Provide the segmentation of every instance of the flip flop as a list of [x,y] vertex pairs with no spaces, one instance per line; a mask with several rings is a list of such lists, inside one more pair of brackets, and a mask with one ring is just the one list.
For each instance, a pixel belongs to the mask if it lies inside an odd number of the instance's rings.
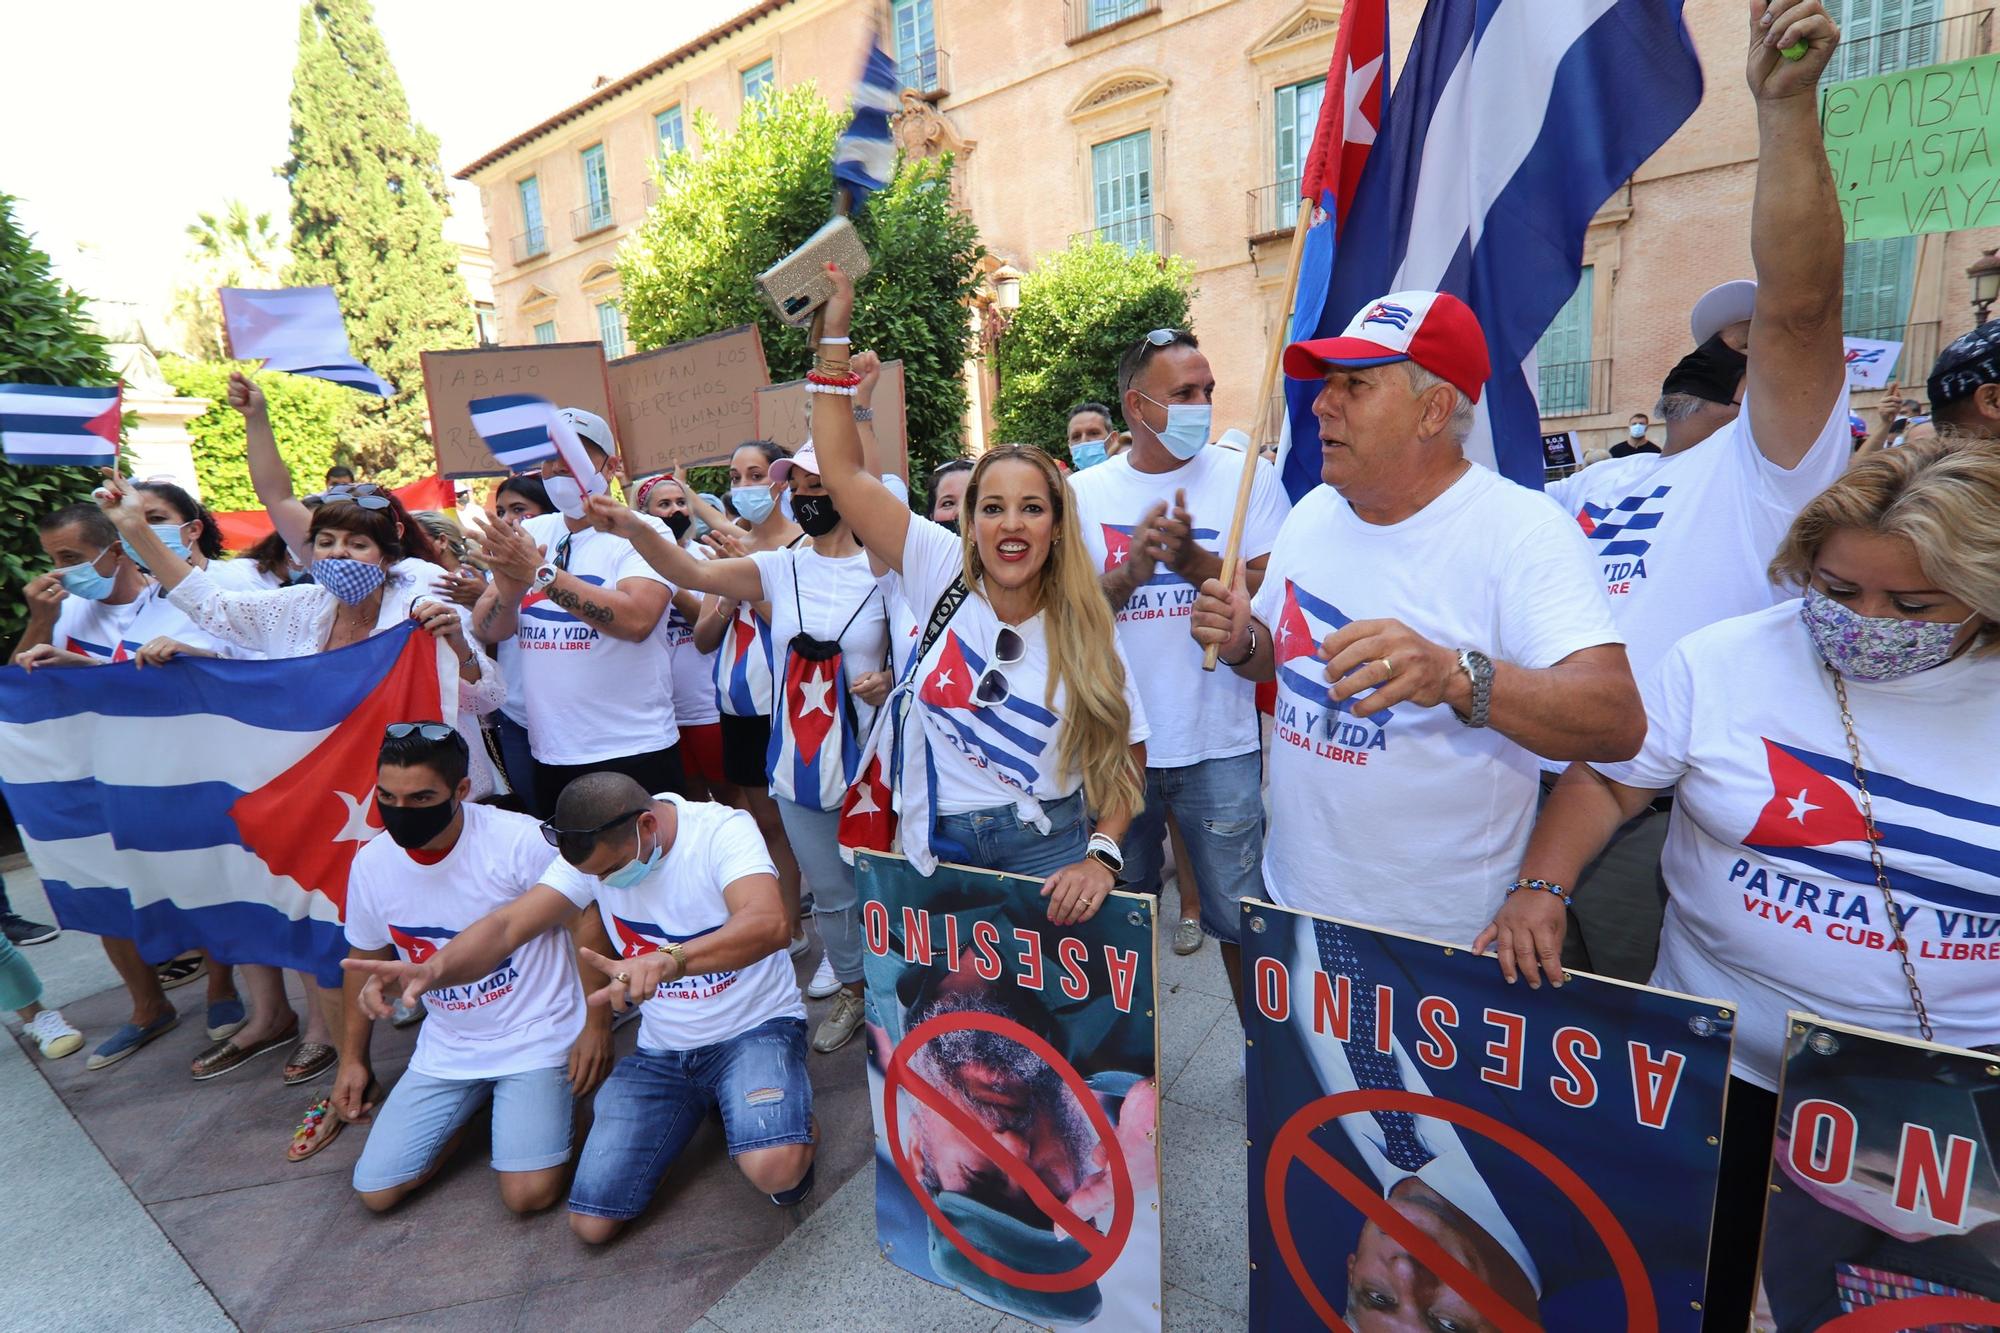
[[191,1063],[191,1074],[196,1081],[205,1081],[231,1071],[259,1055],[289,1045],[297,1040],[298,1023],[296,1017],[285,1030],[251,1046],[245,1047],[230,1039],[220,1042],[204,1051]]

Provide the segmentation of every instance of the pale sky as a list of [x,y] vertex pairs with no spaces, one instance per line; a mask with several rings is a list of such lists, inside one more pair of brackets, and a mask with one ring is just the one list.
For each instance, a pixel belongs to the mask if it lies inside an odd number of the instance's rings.
[[[184,227],[236,196],[284,228],[288,194],[274,171],[285,159],[300,6],[282,0],[66,0],[13,6],[7,20],[7,63],[0,94],[0,191],[19,196],[18,216],[69,282],[89,295],[163,310],[189,249]],[[443,170],[448,173],[589,92],[596,76],[620,77],[751,6],[747,0],[375,0],[376,18],[418,121],[440,138]],[[484,242],[476,189],[451,181],[454,199],[447,237]]]

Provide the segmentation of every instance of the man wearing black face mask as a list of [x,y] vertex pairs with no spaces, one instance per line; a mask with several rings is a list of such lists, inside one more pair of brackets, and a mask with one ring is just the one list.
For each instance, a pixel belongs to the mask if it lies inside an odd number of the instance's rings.
[[[1667,376],[1657,414],[1667,421],[1662,453],[1609,460],[1546,488],[1578,522],[1598,557],[1616,623],[1641,686],[1680,638],[1714,622],[1763,609],[1792,595],[1771,585],[1767,568],[1798,510],[1841,475],[1849,455],[1848,399],[1841,325],[1843,238],[1837,199],[1817,120],[1813,74],[1824,65],[1830,45],[1799,61],[1770,59],[1768,49],[1753,50],[1750,79],[1761,137],[1749,240],[1757,280],[1724,282],[1696,301],[1689,321],[1695,348]],[[1644,981],[1658,934],[1657,855],[1667,820],[1656,812],[1640,816],[1575,892],[1575,913],[1588,937],[1594,916],[1636,943],[1636,949],[1592,951],[1597,970]],[[1652,824],[1645,839],[1632,830]]]
[[[522,943],[479,980],[433,989],[422,997],[429,1014],[408,1069],[380,1109],[354,1172],[353,1185],[371,1211],[385,1211],[422,1185],[442,1161],[455,1134],[490,1096],[492,1100],[492,1162],[505,1204],[519,1214],[547,1209],[561,1198],[570,1152],[574,1100],[589,1095],[610,1069],[610,1013],[601,1007],[587,1014],[569,934],[551,928]],[[345,918],[351,958],[423,962],[470,924],[533,889],[549,865],[549,847],[534,819],[469,802],[468,751],[456,728],[437,722],[407,722],[388,727],[379,753],[376,805],[386,833],[355,854]],[[323,1143],[347,1123],[365,1118],[380,1100],[368,1058],[371,1021],[356,1001],[366,975],[349,972],[343,1055],[331,1098],[333,1115],[313,1128]],[[595,923],[580,942],[607,949],[608,939]]]

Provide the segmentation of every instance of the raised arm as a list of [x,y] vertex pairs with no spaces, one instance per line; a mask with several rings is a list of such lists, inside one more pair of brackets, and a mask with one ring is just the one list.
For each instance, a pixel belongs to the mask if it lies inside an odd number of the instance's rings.
[[[813,400],[813,436],[822,481],[862,546],[900,574],[912,514],[869,467],[853,414],[854,398],[839,394],[815,394]],[[852,280],[835,266],[828,266],[835,293],[825,306],[822,337],[845,338],[850,329],[854,300]],[[847,343],[824,343],[816,350],[827,367],[844,369],[849,362]]]
[[294,552],[304,553],[310,546],[310,510],[296,497],[290,471],[280,455],[269,418],[265,397],[254,381],[240,372],[231,372],[226,392],[227,402],[244,417],[247,461],[254,491],[272,519],[275,528]]
[[398,990],[406,1007],[414,1007],[426,991],[475,982],[489,975],[499,962],[542,933],[564,924],[580,910],[566,896],[545,884],[540,884],[468,926],[423,963],[352,957],[341,961],[344,970],[363,973],[365,980],[355,999],[363,1013],[375,1018],[389,1017],[394,1005],[390,995]]
[[754,600],[763,594],[762,576],[754,561],[747,558],[699,561],[635,511],[605,496],[592,496],[586,500],[586,518],[596,527],[627,539],[650,566],[676,587],[692,588],[744,600]]
[[[1748,406],[1755,444],[1773,465],[1788,470],[1799,466],[1821,433],[1845,380],[1842,334],[1843,225],[1818,115],[1817,85],[1840,36],[1820,0],[1769,0],[1751,0],[1751,35],[1746,77],[1757,104],[1759,151],[1751,225],[1751,250],[1758,286],[1751,328],[1747,377]],[[1809,49],[1796,61],[1783,58],[1782,49],[1803,41]]]

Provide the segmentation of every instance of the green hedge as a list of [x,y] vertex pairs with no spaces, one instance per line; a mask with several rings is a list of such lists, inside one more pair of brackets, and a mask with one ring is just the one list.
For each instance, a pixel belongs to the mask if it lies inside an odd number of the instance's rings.
[[[216,511],[261,510],[248,473],[243,417],[225,402],[227,379],[232,370],[252,371],[252,363],[191,361],[175,357],[161,357],[162,372],[183,396],[211,399],[210,409],[190,423],[195,468],[204,503]],[[360,395],[329,382],[277,372],[258,372],[255,379],[265,396],[280,454],[290,468],[298,494],[319,490],[326,471],[335,461],[342,434],[351,424]]]

